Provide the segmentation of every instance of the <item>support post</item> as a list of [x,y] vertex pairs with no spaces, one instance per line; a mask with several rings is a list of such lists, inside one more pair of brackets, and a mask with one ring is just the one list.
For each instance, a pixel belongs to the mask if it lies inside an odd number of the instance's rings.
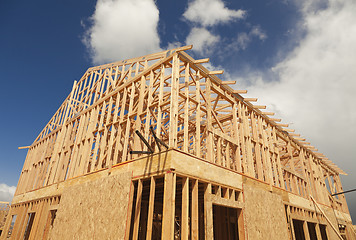
[[214,239],[213,228],[213,209],[211,199],[211,184],[209,183],[207,184],[205,184],[204,199],[204,205],[205,215],[204,213],[205,221],[205,239],[208,240],[212,240]]
[[163,208],[162,229],[162,239],[168,239],[166,240],[174,239],[174,235],[175,213],[175,193],[176,177],[175,173],[171,172],[165,174],[164,185],[164,191]]
[[189,232],[189,179],[190,178],[186,177],[182,179],[182,207],[181,212],[182,210],[181,229],[181,239],[184,240],[188,240]]
[[192,203],[191,212],[192,210],[191,217],[191,232],[192,240],[198,240],[199,238],[199,219],[198,200],[198,180],[194,179],[193,178],[192,189]]
[[152,236],[153,217],[154,209],[155,192],[155,188],[156,184],[154,177],[151,177],[150,191],[149,202],[148,218],[147,223],[147,229],[146,240],[151,240]]

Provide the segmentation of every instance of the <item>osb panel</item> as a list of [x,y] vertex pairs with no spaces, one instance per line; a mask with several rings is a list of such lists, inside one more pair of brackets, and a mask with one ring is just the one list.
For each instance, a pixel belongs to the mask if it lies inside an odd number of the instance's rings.
[[242,189],[242,176],[234,172],[221,167],[222,166],[217,166],[211,163],[192,156],[188,154],[177,151],[172,151],[172,167],[178,172],[191,175],[200,178],[208,180],[224,185],[230,186],[238,189]]
[[315,207],[316,208],[313,202],[312,201],[294,194],[292,193],[288,193],[289,201],[289,203],[293,206],[295,206],[312,211],[315,211]]
[[[335,228],[338,229],[338,222],[336,218],[336,216],[332,208],[322,206],[324,212]],[[328,238],[331,239],[339,239],[339,238],[335,232],[329,224],[327,224]]]
[[347,223],[347,230],[350,237],[349,239],[352,240],[356,240],[356,225],[353,225],[349,223],[348,225]]
[[352,223],[352,220],[350,215],[346,213],[340,212],[342,211],[336,210],[334,208],[334,212],[337,218],[340,219],[344,220],[344,221]]
[[64,190],[58,210],[56,219],[49,239],[124,239],[130,188],[131,173],[125,173],[96,180],[92,182],[84,183]]
[[245,220],[245,226],[247,231],[248,239],[258,240],[261,239],[265,240],[266,239],[282,240],[289,239],[289,234],[288,234],[286,218],[284,207],[282,201],[282,197],[278,195],[264,189],[251,186],[244,184],[243,188],[244,194],[244,198],[245,206],[244,210]]

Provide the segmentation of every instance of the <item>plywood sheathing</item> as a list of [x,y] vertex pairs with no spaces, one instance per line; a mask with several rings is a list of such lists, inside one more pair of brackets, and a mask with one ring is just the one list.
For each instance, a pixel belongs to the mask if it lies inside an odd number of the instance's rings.
[[[339,223],[332,208],[324,208],[323,211],[326,215],[329,220],[335,229],[336,228],[338,231],[338,225]],[[329,239],[339,239],[338,233],[337,235],[330,226],[330,224],[329,223],[329,228],[327,228],[327,232]]]
[[[197,178],[201,178],[220,184],[239,189],[242,189],[242,184],[243,178],[253,179],[253,178],[239,174],[238,172],[223,167],[196,157],[192,155],[174,149],[158,154],[153,154],[150,156],[146,156],[139,158],[134,161],[129,161],[113,166],[111,170],[111,175],[118,174],[124,172],[132,172],[133,176],[138,177],[146,177],[151,175],[160,174],[173,168],[178,173],[180,173]],[[58,195],[62,194],[65,189],[80,183],[88,182],[108,176],[109,170],[107,169],[91,173],[84,176],[71,179],[26,193],[14,197],[13,203],[19,203],[49,196]],[[274,192],[280,195],[285,202],[305,209],[314,210],[314,208],[311,201],[282,189],[277,187],[272,186],[266,183],[260,182],[260,184],[267,190],[271,189]],[[346,220],[350,220],[349,216]]]
[[29,192],[25,194],[19,194],[13,198],[13,203],[17,203],[24,202],[49,196],[58,195],[62,194],[65,189],[75,185],[96,180],[101,178],[105,178],[108,174],[113,175],[125,172],[131,172],[134,177],[145,177],[153,175],[161,174],[173,168],[178,173],[184,173],[184,175],[192,176],[197,178],[201,178],[220,184],[226,185],[234,188],[241,189],[242,187],[242,179],[241,175],[235,172],[191,155],[171,148],[170,150],[148,156],[143,156],[133,161],[129,161],[113,166],[111,170],[107,169],[100,170],[96,172],[90,173],[83,176],[70,179],[38,189],[38,190]]
[[[107,190],[111,185],[106,183],[106,178],[111,178],[115,176],[118,178],[126,174],[128,177],[132,175],[134,179],[146,179],[155,176],[161,176],[166,173],[173,172],[180,176],[189,177],[192,179],[199,179],[200,182],[211,182],[208,184],[213,184],[241,190],[241,194],[244,204],[238,204],[237,208],[243,208],[243,214],[246,215],[245,227],[251,223],[249,216],[253,219],[256,211],[262,211],[262,206],[269,213],[268,206],[262,205],[260,210],[255,209],[252,205],[258,200],[263,202],[266,198],[269,201],[277,200],[277,206],[282,200],[284,204],[293,206],[310,211],[314,211],[310,201],[300,196],[245,175],[194,156],[174,149],[160,153],[149,156],[141,157],[134,161],[128,161],[124,163],[113,166],[111,170],[102,170],[56,184],[14,197],[15,206],[19,206],[25,202],[25,204],[31,204],[39,201],[35,199],[44,199],[55,194],[62,195],[62,200],[58,209],[70,203],[63,201],[66,191],[75,192],[69,189],[77,189],[76,194],[92,197],[98,192]],[[213,204],[222,204],[221,199],[218,201],[214,198],[210,199]],[[246,228],[246,234],[250,233],[256,229]],[[253,196],[254,200],[245,195],[250,191]],[[131,185],[125,177],[124,181],[127,187]],[[223,205],[230,206],[236,206],[225,201]],[[79,199],[74,199],[70,198],[70,202],[79,202]],[[91,195],[85,188],[92,188]],[[111,195],[105,197],[105,192],[102,199],[111,198]],[[336,217],[343,213],[336,211]],[[100,212],[92,212],[93,216],[98,213],[101,216]],[[244,205],[251,201],[250,207]],[[281,209],[276,211],[284,211],[283,203]],[[88,186],[81,190],[81,186]],[[326,206],[322,205],[323,208],[331,208]],[[272,221],[270,215],[267,219]],[[78,208],[78,203],[73,204]],[[283,222],[285,219],[285,215],[283,215]],[[255,192],[250,190],[255,188]],[[137,202],[133,202],[133,207]],[[101,188],[96,187],[100,184]],[[122,211],[121,207],[119,210],[114,211]],[[117,179],[118,183],[121,180]],[[278,220],[279,224],[282,221]],[[271,211],[274,210],[273,206]]]
[[57,212],[57,216],[49,239],[124,239],[126,226],[129,198],[131,177],[131,173],[128,172],[114,176],[110,176],[90,182],[66,188],[63,192],[60,205]]
[[350,236],[351,239],[356,239],[356,225],[352,225],[352,223],[348,223],[347,226],[348,232]]
[[286,216],[283,203],[282,196],[269,191],[267,187],[245,178],[243,189],[245,207],[243,208],[245,219],[245,226],[247,233],[247,239],[253,239],[260,240],[267,239],[284,240],[289,238]]

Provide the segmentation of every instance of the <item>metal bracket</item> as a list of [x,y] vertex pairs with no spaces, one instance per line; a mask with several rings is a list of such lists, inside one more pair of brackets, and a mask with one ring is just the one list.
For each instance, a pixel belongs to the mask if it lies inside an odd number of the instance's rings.
[[156,142],[159,149],[159,151],[161,151],[160,144],[162,145],[167,149],[169,148],[168,145],[166,145],[163,141],[158,138],[154,132],[154,130],[152,126],[150,126],[150,129],[153,136]]
[[[130,153],[131,154],[150,154],[154,153],[154,149],[150,146],[148,142],[138,130],[135,131],[135,132],[139,137],[141,140],[147,147],[149,151],[135,151],[131,150]],[[167,150],[169,148],[163,141],[158,138],[154,132],[154,130],[152,126],[151,125],[150,129],[159,150],[160,152],[161,150],[161,146],[159,145],[163,145]]]
[[337,193],[331,194],[331,196],[335,196],[341,194],[347,193],[351,192],[356,191],[356,189],[352,189],[352,190],[345,191]]

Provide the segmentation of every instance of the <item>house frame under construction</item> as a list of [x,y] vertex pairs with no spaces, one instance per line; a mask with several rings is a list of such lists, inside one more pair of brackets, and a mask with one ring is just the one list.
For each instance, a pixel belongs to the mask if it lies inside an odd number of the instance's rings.
[[28,152],[2,234],[0,239],[195,239],[312,239],[356,239],[344,194],[330,196],[335,193],[343,191],[339,175],[345,173],[285,124],[280,123],[280,119],[272,118],[273,113],[261,111],[267,107],[252,104],[258,99],[242,97],[246,90],[234,90],[229,85],[234,81],[223,81],[217,77],[223,71],[209,71],[202,64],[210,59],[195,60],[186,53],[193,46],[187,46],[141,57],[89,68],[79,81],[75,81],[71,92],[29,148]]

